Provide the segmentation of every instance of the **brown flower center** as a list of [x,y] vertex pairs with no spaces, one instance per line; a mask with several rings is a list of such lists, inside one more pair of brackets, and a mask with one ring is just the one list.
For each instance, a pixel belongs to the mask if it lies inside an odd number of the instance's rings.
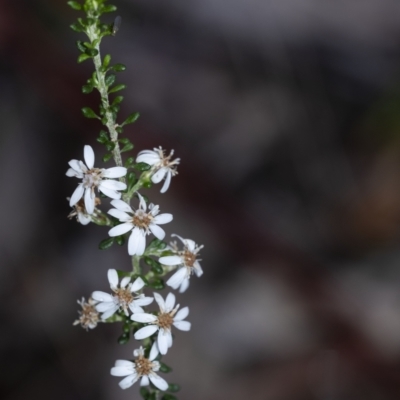
[[127,288],[118,288],[114,290],[114,291],[122,308],[125,309],[129,306],[129,305],[134,299],[134,297],[130,290]]
[[196,260],[196,254],[193,253],[187,250],[186,249],[183,253],[183,256],[185,264],[188,267],[193,267],[194,264]]
[[152,372],[153,364],[150,360],[147,359],[140,355],[135,361],[135,368],[139,376],[149,375]]
[[173,313],[160,313],[158,316],[158,321],[157,323],[159,327],[165,329],[165,330],[169,330],[171,328],[173,321],[173,315],[170,315]]
[[138,227],[141,228],[147,229],[149,226],[153,218],[154,217],[150,214],[145,213],[143,210],[137,210],[133,216],[132,221],[133,224]]
[[96,307],[92,304],[84,302],[80,303],[82,307],[82,311],[80,311],[80,315],[79,319],[73,324],[77,324],[79,323],[83,328],[87,329],[91,326],[96,326],[99,321],[99,314],[95,308]]
[[92,188],[96,187],[101,183],[102,179],[102,170],[100,169],[94,168],[89,170],[85,173],[85,174],[82,181],[85,188]]

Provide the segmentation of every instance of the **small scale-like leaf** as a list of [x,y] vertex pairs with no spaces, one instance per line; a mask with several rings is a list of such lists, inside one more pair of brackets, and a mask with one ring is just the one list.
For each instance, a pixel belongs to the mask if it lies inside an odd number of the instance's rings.
[[122,90],[126,88],[126,85],[124,84],[119,84],[115,86],[108,91],[108,93],[112,93]]
[[170,383],[168,389],[169,392],[173,392],[174,393],[179,391],[180,389],[180,385],[172,383]]
[[149,398],[150,393],[148,388],[144,387],[141,387],[140,390],[140,394],[143,398],[144,400],[148,400]]
[[123,101],[124,97],[122,96],[119,96],[115,97],[115,98],[112,103],[113,105],[115,104],[119,104]]
[[111,56],[112,55],[108,54],[104,57],[103,62],[103,68],[107,68],[109,65],[111,60]]
[[117,7],[114,5],[108,5],[104,6],[101,10],[101,12],[106,13],[113,12],[117,10]]
[[104,162],[108,162],[112,157],[112,154],[110,153],[108,153],[104,155],[102,159],[103,159]]
[[160,278],[156,278],[158,279],[154,279],[151,283],[150,281],[150,286],[157,290],[161,290],[165,288],[164,281]]
[[121,125],[122,126],[133,123],[139,118],[140,114],[137,112],[131,113],[128,117]]
[[93,86],[89,84],[85,85],[83,85],[82,88],[82,93],[87,94],[91,93],[93,90]]
[[76,44],[78,48],[81,52],[85,52],[86,51],[86,47],[84,46],[82,41],[78,40],[77,42],[76,40]]
[[81,4],[80,4],[76,1],[68,1],[67,4],[73,9],[77,10],[81,10],[82,8]]
[[152,180],[147,180],[143,182],[143,187],[146,188],[151,188],[153,184],[151,181]]
[[99,120],[99,116],[89,107],[83,107],[82,110],[83,115],[87,118],[98,118]]
[[159,370],[164,373],[168,373],[172,371],[172,368],[166,365],[165,363],[161,362],[160,363],[160,368]]
[[107,87],[108,87],[114,84],[115,80],[116,80],[116,76],[113,74],[108,75],[105,79],[105,83]]
[[121,246],[124,245],[125,241],[125,236],[123,235],[119,236],[118,235],[115,239],[117,244]]
[[70,28],[76,32],[83,32],[82,26],[80,24],[74,23],[70,25]]
[[115,64],[112,68],[113,70],[117,72],[121,72],[126,70],[126,66],[124,64],[118,63],[119,64]]
[[138,163],[134,165],[134,168],[140,171],[147,171],[151,169],[151,165],[141,162],[143,163]]
[[102,240],[99,244],[99,249],[103,250],[107,249],[112,246],[114,242],[114,238],[112,237],[113,238],[109,238]]
[[86,48],[85,53],[89,55],[91,57],[95,57],[99,53],[97,49]]
[[134,165],[134,161],[135,161],[133,157],[129,157],[125,162],[124,166],[127,168],[129,168],[133,166]]
[[123,333],[118,339],[118,343],[122,345],[127,343],[129,341],[130,337],[130,335],[126,333]]
[[80,63],[90,58],[91,58],[88,54],[84,53],[83,53],[81,54],[80,54],[77,60],[78,63]]
[[111,141],[107,143],[106,146],[107,151],[110,151],[114,150],[115,146],[115,142],[111,142]]
[[127,143],[121,150],[121,153],[124,152],[132,150],[134,147],[135,146],[131,143]]

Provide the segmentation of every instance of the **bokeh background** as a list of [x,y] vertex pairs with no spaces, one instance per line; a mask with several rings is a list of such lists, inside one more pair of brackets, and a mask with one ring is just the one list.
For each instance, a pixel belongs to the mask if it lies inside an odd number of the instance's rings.
[[[157,186],[145,193],[165,211],[174,213],[174,222],[165,228],[206,246],[202,252],[203,278],[192,280],[191,289],[178,300],[190,306],[191,333],[178,332],[175,344],[164,360],[175,369],[166,378],[183,386],[178,398],[196,400],[399,400],[400,388],[400,3],[389,0],[114,0],[123,23],[117,35],[104,40],[103,53],[110,52],[115,62],[127,64],[127,71],[119,75],[119,81],[127,84],[121,116],[140,110],[141,120],[125,130],[138,151],[159,146],[173,150],[183,160],[168,192],[161,196]],[[94,143],[101,125],[82,117],[80,107],[97,105],[97,94],[83,95],[80,88],[93,69],[89,62],[76,64],[78,34],[68,28],[78,15],[61,0],[0,0],[0,255],[0,349],[1,355],[0,398],[7,400],[112,400],[139,399],[137,386],[123,392],[108,372],[117,358],[129,358],[136,344],[117,345],[120,326],[102,325],[90,333],[71,325],[77,317],[77,299],[108,288],[106,272],[109,268],[130,269],[125,247],[99,251],[98,242],[107,237],[107,228],[84,227],[66,218],[70,210],[67,201],[77,182],[64,176],[69,159],[82,157],[83,144],[93,144],[100,160],[103,149]]]

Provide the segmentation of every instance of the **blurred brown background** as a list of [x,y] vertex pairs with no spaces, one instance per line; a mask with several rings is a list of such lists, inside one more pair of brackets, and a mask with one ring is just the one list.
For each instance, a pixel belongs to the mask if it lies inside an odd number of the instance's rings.
[[[168,193],[160,195],[158,186],[145,193],[165,211],[174,213],[174,222],[165,228],[206,246],[202,252],[204,277],[192,280],[190,290],[178,299],[191,307],[192,332],[177,334],[176,342],[164,360],[175,369],[166,379],[183,385],[180,400],[389,400],[400,399],[400,3],[389,0],[185,0],[114,0],[124,21],[118,35],[104,40],[103,53],[110,52],[114,61],[127,64],[127,71],[119,75],[119,81],[128,84],[121,116],[140,110],[141,120],[126,131],[136,146],[134,152],[158,146],[174,150],[183,161]],[[137,343],[117,344],[120,326],[101,326],[88,333],[71,323],[78,317],[76,299],[107,288],[107,268],[130,269],[126,248],[97,251],[98,242],[107,236],[107,228],[83,227],[65,217],[70,211],[66,200],[77,183],[65,176],[69,159],[82,157],[84,143],[96,146],[99,161],[103,149],[94,143],[101,126],[80,116],[82,105],[97,106],[97,94],[83,95],[80,88],[93,69],[89,61],[77,66],[75,41],[83,37],[68,28],[78,15],[59,0],[0,0],[0,114],[1,312],[0,348],[1,356],[0,398],[7,400],[114,400],[139,399],[138,385],[123,392],[108,371],[117,358],[129,358]]]

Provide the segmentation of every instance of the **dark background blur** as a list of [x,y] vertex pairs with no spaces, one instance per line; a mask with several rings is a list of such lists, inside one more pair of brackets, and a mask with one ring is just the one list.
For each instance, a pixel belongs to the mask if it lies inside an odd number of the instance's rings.
[[[182,162],[167,194],[159,195],[159,185],[146,192],[162,211],[174,213],[174,222],[165,228],[206,246],[202,252],[204,277],[192,280],[190,291],[178,297],[181,304],[190,306],[191,333],[177,333],[176,342],[164,360],[175,368],[165,379],[184,386],[178,398],[196,400],[385,400],[400,399],[400,3],[389,0],[115,0],[123,20],[117,36],[104,39],[103,54],[110,51],[114,61],[128,65],[118,80],[128,85],[121,115],[140,110],[141,120],[125,130],[138,151],[159,146],[176,151]],[[78,65],[75,41],[84,37],[68,29],[79,13],[70,10],[63,0],[0,0],[0,160],[1,266],[0,270],[1,316],[0,343],[1,358],[0,397],[7,400],[111,400],[138,399],[138,385],[123,392],[109,372],[117,358],[129,359],[136,343],[117,345],[120,327],[101,325],[90,333],[71,325],[77,317],[77,299],[108,288],[107,268],[130,269],[126,248],[97,251],[98,242],[107,236],[107,228],[83,227],[65,217],[70,212],[67,201],[77,183],[65,176],[69,159],[82,157],[84,143],[93,145],[100,160],[103,149],[94,143],[101,124],[82,118],[80,107],[98,105],[98,94],[82,95],[80,89],[93,69],[89,61]]]

